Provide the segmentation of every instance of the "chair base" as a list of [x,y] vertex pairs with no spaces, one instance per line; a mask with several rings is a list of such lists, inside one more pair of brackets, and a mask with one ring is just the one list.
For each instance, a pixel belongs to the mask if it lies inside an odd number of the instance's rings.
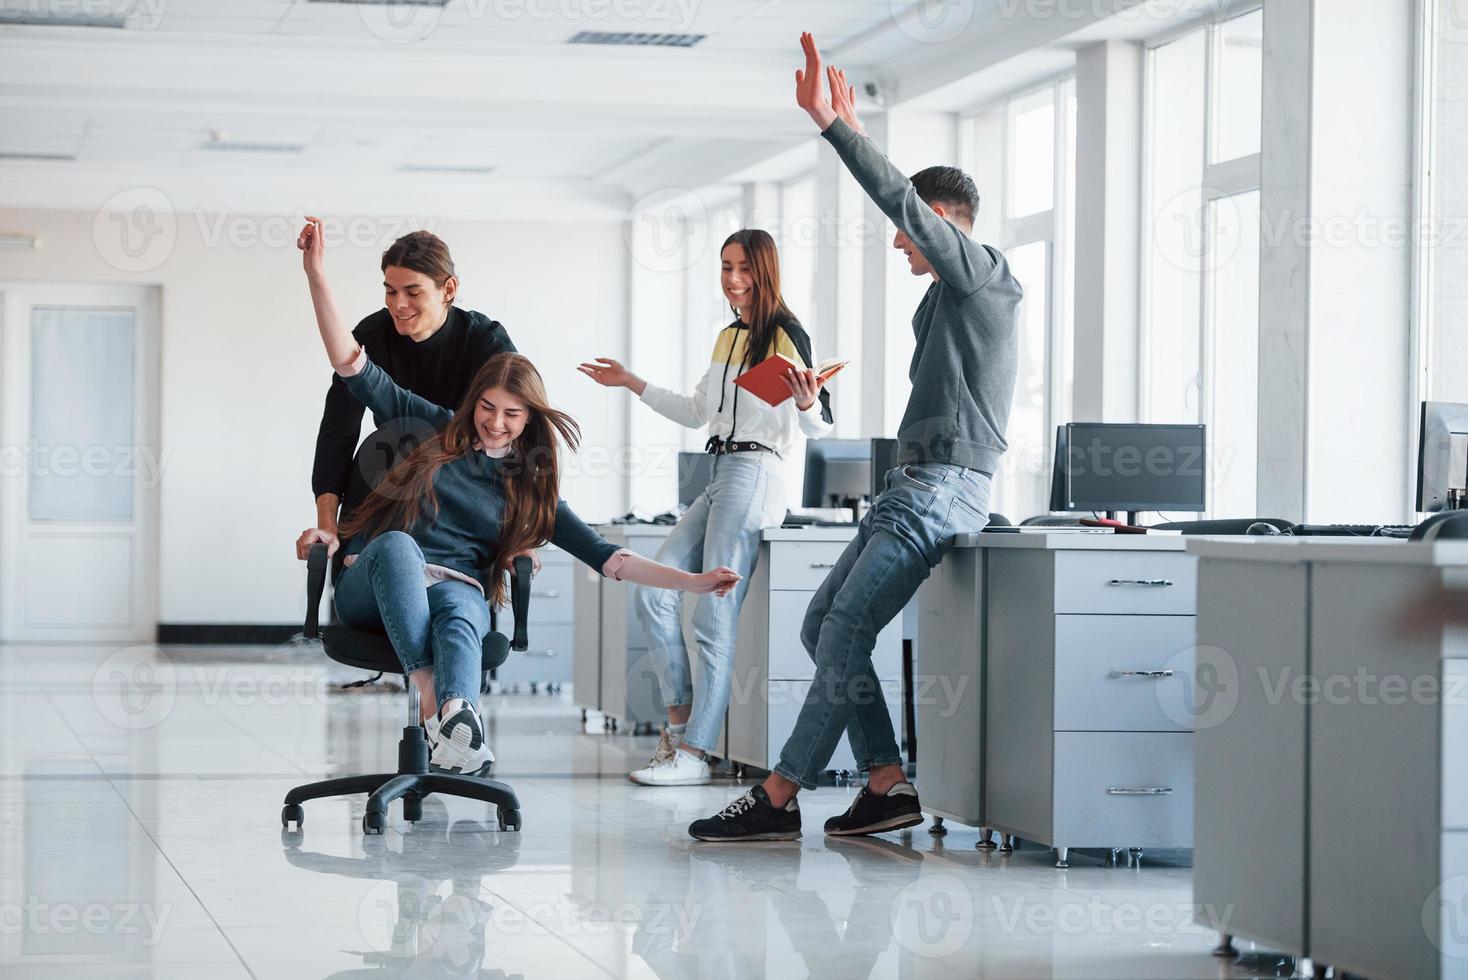
[[300,805],[308,800],[360,793],[369,793],[362,826],[364,834],[374,835],[384,833],[388,805],[401,797],[405,821],[414,822],[422,817],[422,799],[433,793],[481,800],[496,805],[499,830],[519,830],[521,826],[518,798],[507,783],[481,777],[428,771],[429,755],[424,729],[419,726],[407,726],[399,743],[399,768],[397,772],[333,778],[295,787],[285,795],[281,824],[288,829],[293,822],[299,828],[304,824],[304,808]]

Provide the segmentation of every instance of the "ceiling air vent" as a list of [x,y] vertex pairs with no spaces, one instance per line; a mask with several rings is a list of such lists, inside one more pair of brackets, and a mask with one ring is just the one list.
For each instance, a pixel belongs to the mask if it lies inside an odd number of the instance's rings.
[[48,153],[36,152],[0,151],[0,160],[34,162],[75,161],[77,156],[73,153]]
[[672,33],[620,32],[579,31],[568,39],[568,44],[579,44],[613,46],[638,46],[687,48],[696,45],[707,36],[702,34]]
[[82,12],[6,11],[0,8],[0,26],[86,27],[121,29],[125,27],[126,15],[96,14]]
[[304,150],[303,144],[264,142],[257,142],[219,139],[217,140],[207,140],[199,146],[202,150],[241,153],[264,153],[297,154]]
[[495,168],[493,166],[412,164],[405,164],[398,168],[399,172],[424,173],[433,174],[487,175],[493,173]]

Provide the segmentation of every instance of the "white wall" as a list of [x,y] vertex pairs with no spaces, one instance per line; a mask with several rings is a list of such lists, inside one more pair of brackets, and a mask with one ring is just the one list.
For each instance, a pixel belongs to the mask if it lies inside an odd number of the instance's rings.
[[[160,488],[160,621],[164,623],[289,623],[303,611],[304,567],[294,559],[293,540],[315,518],[309,483],[314,440],[330,372],[320,346],[294,240],[293,219],[178,212],[172,248],[147,255],[154,268],[126,273],[105,215],[94,235],[94,212],[0,209],[0,230],[41,236],[38,251],[0,251],[0,280],[155,283],[162,288],[161,449],[168,454]],[[627,254],[620,225],[463,222],[442,219],[429,226],[450,244],[462,284],[461,304],[503,321],[516,345],[541,368],[553,401],[580,421],[585,439],[581,457],[568,463],[563,495],[590,521],[626,510],[626,482],[610,473],[608,456],[627,441],[626,412],[607,410],[610,394],[574,371],[576,362],[600,352],[625,358],[627,343]],[[351,320],[381,307],[380,252],[408,227],[394,219],[359,218],[352,240],[334,247],[326,258],[340,306]]]

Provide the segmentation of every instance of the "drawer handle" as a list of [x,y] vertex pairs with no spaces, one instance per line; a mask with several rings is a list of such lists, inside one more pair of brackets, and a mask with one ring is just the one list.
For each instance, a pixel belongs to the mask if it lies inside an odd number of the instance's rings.
[[1161,579],[1111,579],[1107,584],[1112,587],[1125,586],[1164,587],[1170,587],[1174,585],[1173,580]]
[[836,566],[834,562],[810,562],[810,568],[815,569],[832,569]]
[[552,590],[538,591],[532,590],[531,595],[537,597],[552,598],[550,599],[558,598],[560,594],[559,590]]
[[1172,787],[1148,787],[1140,788],[1108,787],[1107,794],[1114,796],[1156,796],[1169,795],[1173,792]]
[[557,656],[557,652],[553,649],[546,649],[544,650],[527,650],[524,655],[531,657],[539,657],[548,658]]
[[1114,670],[1109,673],[1110,678],[1137,677],[1149,679],[1160,679],[1173,677],[1175,673],[1171,668],[1161,670]]

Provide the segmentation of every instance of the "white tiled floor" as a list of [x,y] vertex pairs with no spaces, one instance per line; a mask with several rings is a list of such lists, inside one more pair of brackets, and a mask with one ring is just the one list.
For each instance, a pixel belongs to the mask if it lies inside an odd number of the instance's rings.
[[0,646],[0,976],[328,977],[370,970],[417,976],[554,977],[1224,977],[1244,975],[1208,956],[1216,936],[1189,923],[1190,873],[1184,866],[1107,869],[1087,855],[1059,872],[1034,848],[1005,857],[976,850],[977,830],[955,827],[941,840],[925,832],[844,841],[824,840],[820,824],[849,803],[851,788],[825,788],[803,796],[805,840],[786,844],[708,845],[689,840],[685,827],[743,791],[727,780],[705,788],[644,789],[626,783],[624,773],[647,759],[655,739],[585,733],[570,699],[522,696],[486,699],[499,777],[516,787],[525,821],[522,833],[498,833],[491,806],[431,796],[421,822],[409,828],[395,805],[386,835],[366,839],[359,830],[364,797],[309,802],[301,833],[282,833],[278,812],[288,788],[320,777],[392,770],[405,704],[400,693],[336,693],[333,681],[362,675],[332,666],[312,647],[116,649]]

